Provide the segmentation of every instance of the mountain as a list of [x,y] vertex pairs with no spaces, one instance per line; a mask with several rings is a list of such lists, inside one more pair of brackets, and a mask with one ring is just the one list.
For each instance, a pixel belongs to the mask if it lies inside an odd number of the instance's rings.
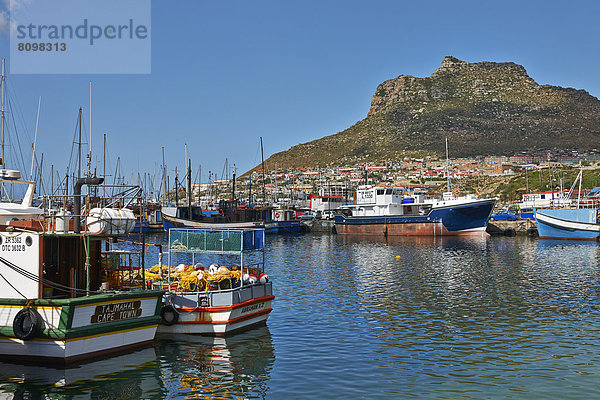
[[583,90],[538,84],[527,73],[523,66],[510,62],[501,63],[487,62],[469,63],[447,55],[431,76],[423,78],[402,75],[379,84],[372,99],[370,110],[365,118],[345,130],[329,136],[293,147],[270,157],[267,161],[268,169],[274,168],[275,162],[286,167],[310,167],[349,164],[410,156],[443,155],[445,150],[445,136],[449,140],[452,157],[464,157],[480,155],[509,155],[517,152],[551,148],[585,150],[596,148],[600,135],[600,101]]

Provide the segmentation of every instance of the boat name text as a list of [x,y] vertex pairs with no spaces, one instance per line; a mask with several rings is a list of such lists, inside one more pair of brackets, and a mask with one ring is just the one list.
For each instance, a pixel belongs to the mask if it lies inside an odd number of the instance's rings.
[[263,302],[259,303],[242,308],[241,313],[242,314],[246,313],[247,312],[254,311],[261,308],[264,308],[265,304],[266,303]]
[[120,320],[140,317],[142,313],[141,300],[131,301],[119,303],[113,303],[96,306],[94,314],[91,317],[91,323],[107,322]]

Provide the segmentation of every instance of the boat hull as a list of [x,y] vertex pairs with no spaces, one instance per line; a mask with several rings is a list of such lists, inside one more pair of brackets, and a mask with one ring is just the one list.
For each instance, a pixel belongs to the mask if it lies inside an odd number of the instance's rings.
[[136,220],[132,233],[146,233],[150,231],[150,224],[145,220],[141,220],[143,221]]
[[38,312],[42,321],[42,331],[30,340],[21,340],[15,335],[12,324],[18,312],[26,306],[26,300],[8,299],[0,299],[0,357],[7,359],[32,360],[44,360],[54,363],[66,364],[149,345],[154,338],[160,318],[159,314],[163,291],[148,291],[137,293],[133,292],[112,294],[103,294],[86,297],[58,300],[34,300],[31,306]]
[[581,240],[598,240],[600,233],[600,225],[597,217],[598,211],[595,209],[536,209],[535,214],[538,232],[540,239]]
[[170,229],[179,228],[204,229],[233,229],[256,228],[263,228],[264,224],[261,222],[241,222],[219,223],[207,223],[194,221],[170,216],[163,214],[162,220],[164,230],[167,231]]
[[[166,303],[172,304],[178,312],[178,322],[172,325],[160,324],[157,333],[161,335],[182,334],[194,334],[214,336],[223,336],[266,323],[269,315],[272,310],[272,303],[274,299],[271,282],[266,284],[257,284],[229,290],[210,293],[178,293],[166,295]],[[197,298],[204,297],[210,304],[205,307],[198,306]]]
[[265,232],[272,234],[300,233],[300,221],[274,221],[276,222],[265,223]]
[[494,200],[480,201],[473,204],[459,205],[435,208],[428,215],[418,216],[400,216],[348,217],[341,215],[335,215],[335,227],[338,234],[374,235],[381,236],[487,236],[485,232],[494,203]]

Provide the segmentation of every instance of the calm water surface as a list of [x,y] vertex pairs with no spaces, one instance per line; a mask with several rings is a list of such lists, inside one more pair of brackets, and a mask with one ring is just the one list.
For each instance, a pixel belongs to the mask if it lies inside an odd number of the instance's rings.
[[[600,281],[598,244],[515,238],[466,239],[447,238],[401,238],[386,240],[325,235],[269,236],[267,262],[276,297],[268,325],[227,338],[182,337],[176,340],[159,340],[152,348],[63,370],[0,363],[0,398],[50,399],[93,398],[284,398],[288,399],[389,398],[594,398],[600,396]],[[156,249],[148,250],[147,265],[156,264]],[[149,237],[147,241],[157,241],[161,237]]]

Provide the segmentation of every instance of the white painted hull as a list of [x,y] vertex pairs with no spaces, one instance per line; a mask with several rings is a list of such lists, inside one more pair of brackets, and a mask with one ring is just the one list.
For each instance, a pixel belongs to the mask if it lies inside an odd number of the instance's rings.
[[69,363],[147,345],[154,339],[159,321],[157,311],[162,299],[162,291],[149,291],[144,293],[128,293],[104,294],[68,299],[47,300],[41,299],[35,300],[32,306],[41,318],[41,325],[38,332],[31,339],[23,340],[18,338],[13,327],[13,322],[20,311],[24,309],[25,304],[3,304],[0,298],[0,358],[21,360],[25,359],[34,360],[42,359],[58,363]]
[[150,343],[154,338],[157,328],[156,324],[151,326],[111,333],[107,333],[63,341],[59,340],[52,340],[36,339],[25,341],[14,338],[0,338],[0,353],[5,357],[13,358],[25,356],[30,359],[51,359],[73,361],[89,357],[95,354],[100,355],[111,352],[143,345]]
[[225,335],[232,332],[242,330],[266,322],[271,311],[273,296],[269,296],[261,301],[255,301],[246,306],[243,304],[234,305],[229,309],[222,309],[226,307],[209,307],[198,309],[192,309],[178,308],[179,314],[179,321],[175,324],[169,326],[162,324],[158,326],[158,334],[192,334],[215,335]]

